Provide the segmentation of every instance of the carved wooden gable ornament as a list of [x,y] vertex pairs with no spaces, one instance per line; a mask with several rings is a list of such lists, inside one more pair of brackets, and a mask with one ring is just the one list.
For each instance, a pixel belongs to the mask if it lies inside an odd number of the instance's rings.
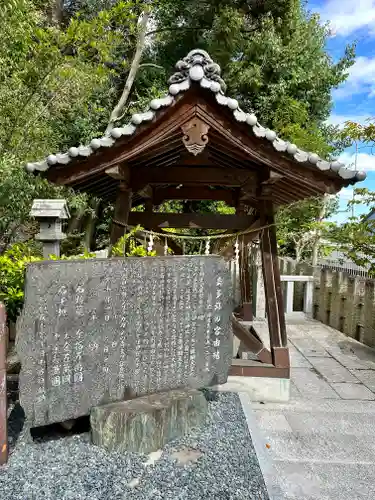
[[181,128],[184,134],[183,138],[183,142],[187,150],[195,156],[201,153],[204,149],[208,141],[208,136],[207,134],[210,127],[204,122],[197,117],[194,118],[182,126]]

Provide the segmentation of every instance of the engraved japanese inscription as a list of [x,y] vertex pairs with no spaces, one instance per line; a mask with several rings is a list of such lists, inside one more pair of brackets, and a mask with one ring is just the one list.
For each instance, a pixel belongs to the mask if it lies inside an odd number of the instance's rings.
[[17,324],[17,348],[22,364],[20,376],[20,400],[30,424],[36,426],[70,419],[88,414],[93,406],[121,400],[125,398],[179,388],[197,388],[225,382],[231,361],[232,347],[231,315],[233,308],[233,297],[230,276],[224,260],[216,256],[184,256],[172,257],[81,260],[77,261],[49,261],[31,264],[27,270],[24,310]]

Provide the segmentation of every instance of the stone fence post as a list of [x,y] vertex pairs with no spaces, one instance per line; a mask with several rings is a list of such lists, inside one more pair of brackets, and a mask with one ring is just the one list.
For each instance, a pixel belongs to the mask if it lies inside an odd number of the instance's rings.
[[43,246],[43,257],[47,258],[52,254],[60,257],[60,241],[65,238],[65,234],[62,231],[62,221],[70,218],[70,216],[66,201],[63,199],[36,199],[33,203],[30,214],[33,217],[40,223],[40,231],[38,235],[36,235],[36,239],[42,242]]
[[6,464],[8,457],[8,446],[7,423],[7,399],[6,366],[7,344],[6,312],[4,304],[0,303],[0,465]]

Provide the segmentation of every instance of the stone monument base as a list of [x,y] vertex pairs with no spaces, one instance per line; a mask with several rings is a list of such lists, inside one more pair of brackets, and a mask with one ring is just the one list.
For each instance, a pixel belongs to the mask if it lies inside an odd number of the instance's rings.
[[93,408],[90,416],[92,440],[94,444],[101,446],[109,450],[137,452],[146,454],[161,448],[168,442],[185,434],[192,428],[204,424],[207,413],[207,402],[202,392],[192,389],[186,390],[177,390],[141,397],[131,400],[104,405]]

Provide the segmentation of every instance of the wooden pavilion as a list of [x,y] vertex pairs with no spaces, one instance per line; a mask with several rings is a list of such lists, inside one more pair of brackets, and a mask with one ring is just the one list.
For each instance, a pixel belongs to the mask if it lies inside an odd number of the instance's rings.
[[[303,151],[296,146],[279,138],[274,131],[261,126],[256,116],[241,109],[237,100],[225,95],[226,87],[220,75],[220,68],[204,50],[194,50],[176,64],[176,71],[169,80],[169,91],[165,97],[152,100],[147,111],[133,115],[129,123],[121,127],[113,128],[109,135],[91,140],[89,145],[70,148],[67,152],[49,155],[44,161],[27,164],[28,172],[39,173],[55,184],[68,186],[114,203],[115,209],[111,238],[112,243],[124,234],[124,226],[141,224],[145,229],[162,232],[164,227],[220,229],[232,232],[250,230],[241,241],[243,245],[258,236],[260,241],[268,323],[270,335],[270,350],[265,347],[255,332],[248,330],[234,319],[234,332],[248,349],[256,354],[259,361],[233,360],[231,375],[258,376],[289,378],[289,358],[278,260],[274,213],[277,207],[312,196],[336,193],[342,188],[364,179],[366,174],[349,169],[337,161],[330,162],[320,158],[317,154]],[[236,215],[202,214],[170,214],[153,212],[153,207],[161,204],[165,200],[221,200],[236,208]],[[242,315],[249,316],[251,297],[247,296],[250,287],[241,286]],[[247,265],[242,261],[241,282],[249,280]],[[131,211],[131,207],[145,203],[145,212]]]

